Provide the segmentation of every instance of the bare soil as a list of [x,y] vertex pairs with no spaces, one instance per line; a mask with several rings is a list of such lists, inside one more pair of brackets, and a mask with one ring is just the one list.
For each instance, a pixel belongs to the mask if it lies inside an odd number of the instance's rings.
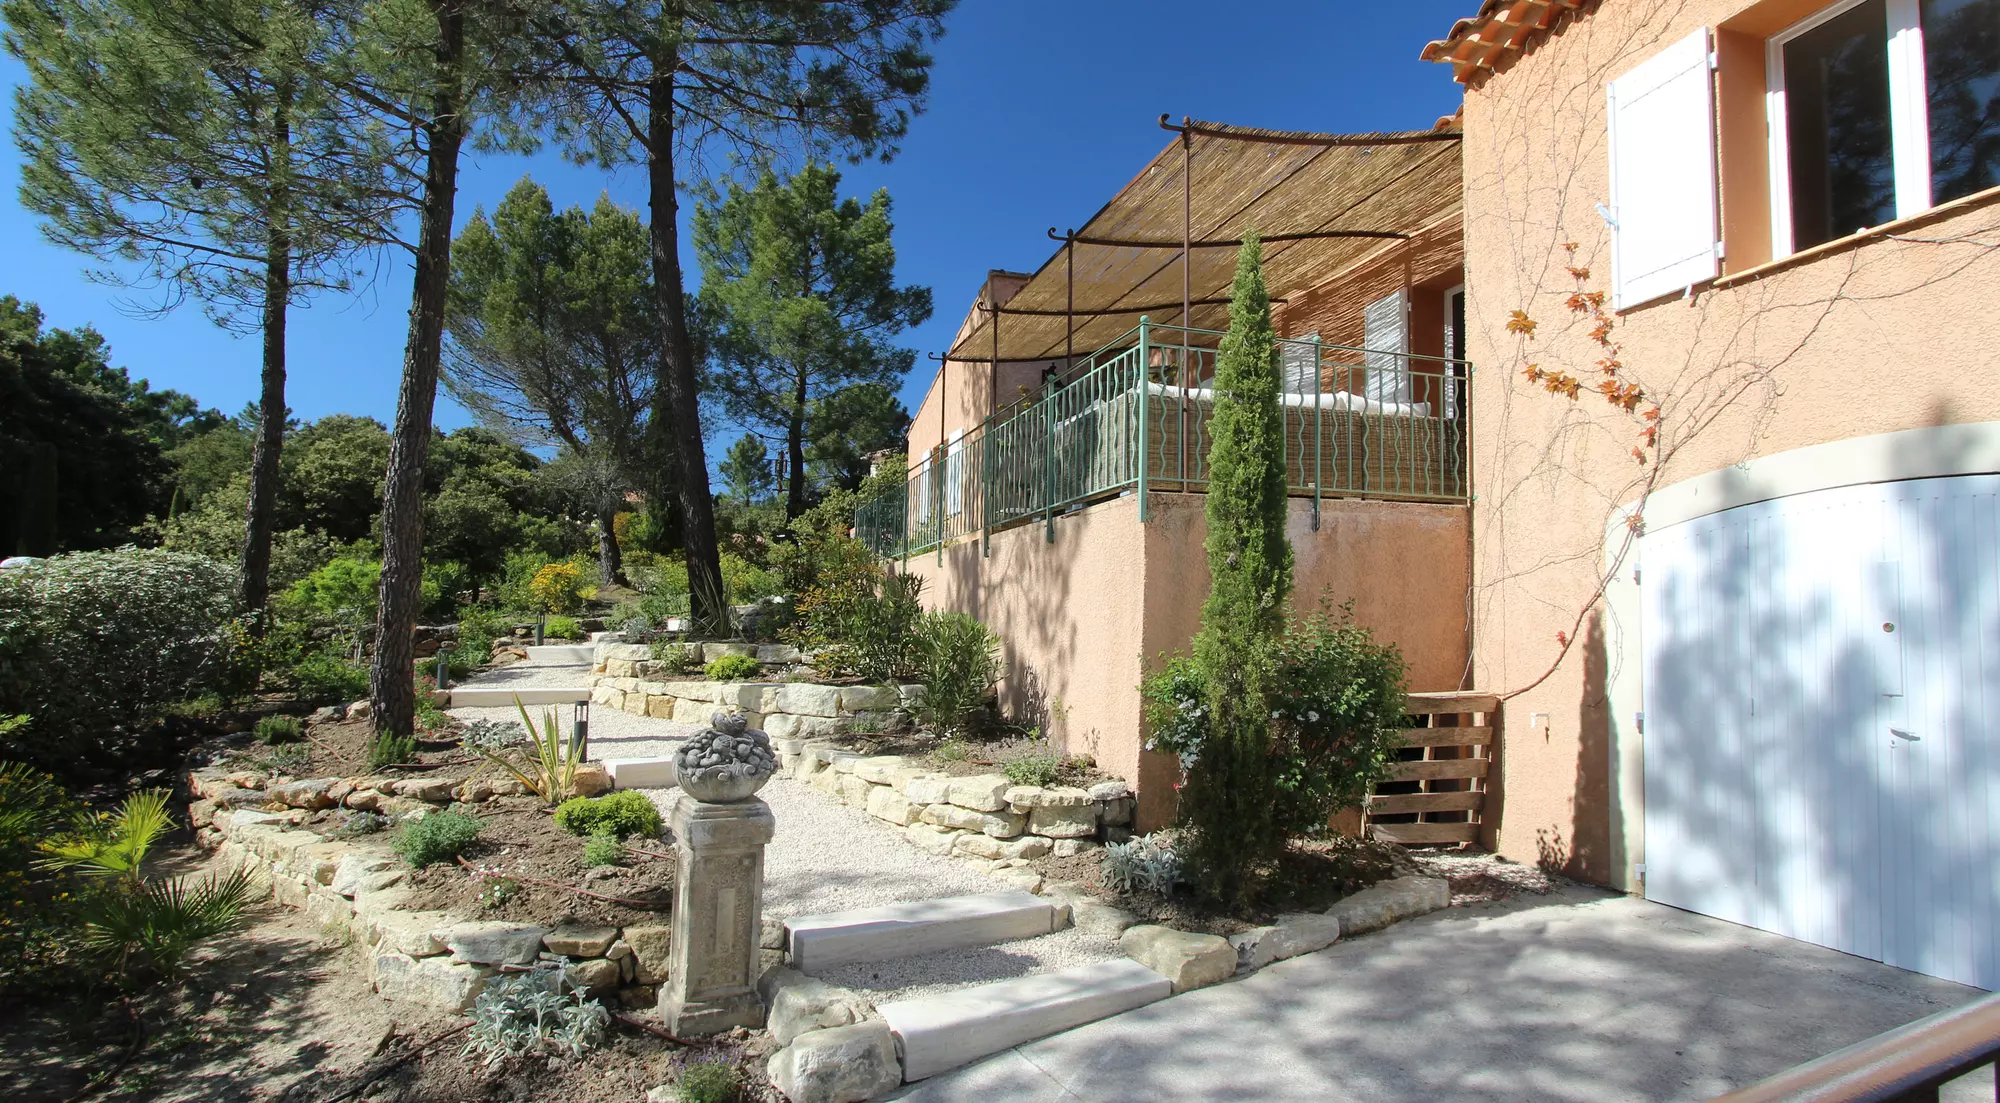
[[1076,856],[1035,858],[1031,863],[1049,881],[1068,881],[1082,886],[1107,903],[1135,914],[1142,922],[1161,924],[1192,932],[1228,935],[1273,922],[1280,913],[1324,911],[1343,898],[1384,879],[1417,872],[1409,857],[1391,844],[1335,836],[1324,839],[1295,841],[1263,878],[1260,896],[1250,905],[1230,909],[1188,896],[1163,897],[1153,893],[1120,893],[1105,885],[1102,869],[1103,850],[1094,848]]
[[476,807],[483,826],[479,839],[462,855],[475,870],[459,864],[437,864],[415,872],[409,884],[414,894],[407,910],[445,910],[461,916],[551,925],[566,923],[613,926],[664,924],[671,908],[675,866],[670,848],[656,840],[630,839],[621,865],[592,867],[583,860],[584,840],[558,827],[535,797],[503,797]]
[[[1047,756],[1051,752],[1045,741],[1017,733],[988,738],[948,739],[920,729],[875,733],[845,733],[829,738],[835,745],[867,755],[899,755],[911,758],[925,769],[955,777],[1006,771],[1007,764],[1021,759]],[[1069,756],[1063,759],[1051,786],[1087,786],[1115,778],[1098,770],[1089,756]]]
[[[289,908],[265,903],[254,908],[246,928],[195,953],[182,983],[124,996],[109,990],[63,992],[54,997],[0,1000],[0,1092],[13,1103],[60,1103],[91,1087],[93,1100],[195,1103],[273,1100],[289,1103],[482,1103],[530,1099],[552,1103],[640,1103],[650,1088],[673,1080],[686,1061],[724,1061],[742,1068],[749,1086],[745,1101],[777,1101],[761,1073],[773,1044],[767,1033],[745,1031],[685,1048],[615,1020],[605,1044],[578,1063],[523,1057],[492,1064],[464,1051],[464,1016],[381,999],[368,987],[362,950]],[[169,858],[196,872],[204,856],[189,846]],[[626,1010],[621,1015],[658,1026],[653,1013]]]

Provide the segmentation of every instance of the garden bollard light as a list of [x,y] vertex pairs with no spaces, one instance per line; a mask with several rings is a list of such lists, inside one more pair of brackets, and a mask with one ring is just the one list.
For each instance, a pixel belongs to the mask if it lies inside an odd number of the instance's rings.
[[587,759],[589,701],[577,701],[573,707],[573,719],[571,744],[572,752],[579,762]]

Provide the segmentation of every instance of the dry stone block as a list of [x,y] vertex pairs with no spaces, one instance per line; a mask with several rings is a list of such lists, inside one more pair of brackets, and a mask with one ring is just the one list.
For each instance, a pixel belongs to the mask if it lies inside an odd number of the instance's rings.
[[374,891],[399,884],[407,879],[407,870],[400,861],[392,856],[378,852],[351,853],[340,860],[328,884],[334,892],[349,898],[366,891]]
[[893,784],[896,773],[907,765],[907,760],[901,756],[885,755],[861,759],[854,764],[852,772],[867,781],[879,785],[889,785]]
[[1347,897],[1335,904],[1326,914],[1340,919],[1344,937],[1386,927],[1394,923],[1446,907],[1450,902],[1449,884],[1442,879],[1411,876],[1382,881]]
[[565,975],[574,983],[586,991],[589,996],[596,997],[606,995],[614,991],[619,985],[621,974],[619,963],[599,958],[582,961],[565,967]]
[[760,663],[773,664],[789,664],[801,661],[802,655],[798,647],[781,644],[761,644],[756,647],[755,656]]
[[984,774],[950,778],[946,783],[945,798],[949,803],[980,812],[999,812],[1007,806],[1006,793],[1013,786],[1003,774]]
[[645,985],[657,985],[665,982],[668,978],[671,949],[671,928],[667,926],[650,927],[626,927],[621,937],[630,948],[638,963],[636,977],[638,983]]
[[811,787],[830,796],[840,797],[842,793],[841,784],[849,775],[843,775],[830,766],[812,775],[808,782]]
[[758,984],[758,993],[768,1009],[766,1025],[780,1046],[789,1045],[799,1036],[812,1031],[846,1026],[863,1021],[869,1009],[867,1002],[855,992],[811,978],[791,968],[780,966],[765,970]]
[[871,711],[886,711],[901,707],[902,701],[900,693],[894,686],[846,686],[839,689],[839,706],[842,712],[848,714]]
[[456,917],[441,911],[402,912],[391,911],[376,916],[369,921],[370,933],[379,952],[395,952],[414,958],[423,958],[441,955],[447,952],[447,947],[438,936],[440,928],[448,928],[457,922]]
[[424,801],[428,803],[443,803],[452,800],[452,790],[455,783],[447,779],[431,778],[408,779],[395,784],[395,795]]
[[370,979],[376,991],[387,999],[416,1003],[449,1011],[461,1011],[471,1007],[494,970],[485,967],[456,963],[445,957],[431,957],[416,959],[402,953],[379,953],[371,960]]
[[612,782],[608,771],[602,763],[588,763],[577,767],[573,777],[573,787],[577,795],[585,797],[594,797],[610,790]]
[[946,775],[932,773],[910,778],[903,790],[912,802],[920,804],[948,803],[948,792],[950,783],[953,779]]
[[1096,832],[1096,810],[1093,805],[1086,803],[1082,805],[1062,806],[1041,806],[1033,808],[1028,814],[1027,829],[1029,833],[1052,838],[1078,838],[1094,836]]
[[800,716],[813,716],[833,719],[841,714],[839,706],[841,690],[837,687],[799,683],[789,683],[781,686],[778,692],[775,711]]
[[1158,925],[1142,925],[1129,928],[1119,938],[1120,947],[1126,955],[1165,977],[1172,983],[1173,991],[1179,993],[1217,983],[1235,974],[1238,961],[1237,951],[1227,940],[1219,936],[1184,932]]
[[1008,801],[1025,809],[1045,807],[1049,808],[1080,807],[1092,803],[1088,791],[1078,787],[1051,787],[1047,788],[1024,786],[1009,790],[1007,797]]
[[983,833],[969,834],[958,836],[954,852],[957,856],[999,860],[1033,859],[1051,854],[1052,844],[1048,839],[1031,836],[1001,839]]
[[670,696],[660,695],[647,698],[647,716],[660,719],[671,720],[678,700]]
[[564,925],[547,932],[542,939],[543,946],[550,952],[572,957],[591,958],[604,957],[619,936],[619,929],[614,927]]
[[1112,780],[1094,784],[1087,789],[1089,800],[1100,802],[1124,799],[1132,796],[1132,791],[1128,783],[1121,780]]
[[1341,934],[1341,922],[1338,916],[1303,913],[1279,915],[1276,925],[1260,927],[1228,937],[1237,954],[1239,971],[1250,971],[1278,961],[1323,949],[1338,940]]
[[1077,838],[1063,838],[1054,840],[1052,849],[1055,857],[1074,857],[1098,848],[1099,844],[1092,840]]
[[840,794],[843,800],[856,807],[865,808],[872,791],[887,786],[877,786],[856,775],[844,772],[839,779]]
[[1108,826],[1126,827],[1131,824],[1135,809],[1136,798],[1126,797],[1102,802],[1098,804],[1098,814],[1100,822]]
[[706,642],[701,645],[704,662],[713,662],[727,655],[743,655],[755,658],[756,645],[742,642]]
[[1012,838],[1021,834],[1027,818],[1020,814],[1011,812],[996,813],[975,811],[952,804],[935,804],[924,807],[920,817],[923,821],[937,826],[981,832],[997,839]]
[[929,853],[946,857],[952,853],[955,839],[961,832],[948,828],[940,827],[925,823],[916,823],[905,828],[905,837],[919,849]]
[[905,826],[918,821],[923,806],[913,804],[890,786],[873,786],[867,795],[865,808],[870,815],[898,826]]
[[673,707],[672,719],[678,723],[687,723],[705,725],[709,724],[715,708],[714,702],[706,700],[698,700],[687,698],[676,698]]
[[785,751],[783,744],[802,744],[799,717],[774,710],[765,717],[764,730],[781,752],[796,755],[797,751]]
[[1044,879],[1040,873],[1031,867],[1023,867],[1003,868],[990,871],[989,876],[1023,892],[1036,893],[1043,887]]
[[767,711],[766,694],[781,687],[779,683],[724,683],[716,687],[714,699],[719,706],[734,708],[750,713],[759,713]]
[[648,703],[649,698],[644,693],[636,691],[628,691],[620,707],[622,711],[628,714],[642,717],[647,715]]
[[771,1081],[793,1103],[861,1103],[894,1090],[903,1080],[894,1037],[887,1024],[876,1021],[806,1033],[771,1057],[767,1070]]
[[485,965],[530,965],[538,960],[547,931],[540,926],[494,921],[459,923],[440,933],[442,939],[455,961]]

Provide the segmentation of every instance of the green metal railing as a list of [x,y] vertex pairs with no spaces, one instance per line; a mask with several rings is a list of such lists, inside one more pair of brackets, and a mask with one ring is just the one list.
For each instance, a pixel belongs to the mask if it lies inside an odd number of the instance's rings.
[[[941,550],[961,538],[1040,520],[1053,540],[1053,519],[1087,502],[1132,492],[1137,497],[1140,520],[1150,519],[1150,492],[1205,490],[1214,395],[1208,386],[1222,332],[1150,324],[1144,319],[1134,330],[1077,363],[1038,400],[1013,408],[936,448],[913,468],[903,493],[879,496],[856,511],[856,534],[887,557]],[[1470,365],[1462,361],[1288,339],[1277,342],[1287,388],[1281,400],[1288,493],[1319,502],[1327,496],[1442,502],[1467,501]]]

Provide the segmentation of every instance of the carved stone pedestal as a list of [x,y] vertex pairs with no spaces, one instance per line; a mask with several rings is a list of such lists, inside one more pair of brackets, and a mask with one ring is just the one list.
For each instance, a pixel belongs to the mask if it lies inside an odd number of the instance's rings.
[[700,802],[679,791],[668,809],[668,823],[675,837],[678,865],[671,926],[670,977],[660,989],[658,1007],[670,1031],[682,1038],[713,1034],[738,1026],[761,1026],[764,1011],[756,990],[763,888],[764,850],[776,827],[770,807],[758,798],[722,804]]

